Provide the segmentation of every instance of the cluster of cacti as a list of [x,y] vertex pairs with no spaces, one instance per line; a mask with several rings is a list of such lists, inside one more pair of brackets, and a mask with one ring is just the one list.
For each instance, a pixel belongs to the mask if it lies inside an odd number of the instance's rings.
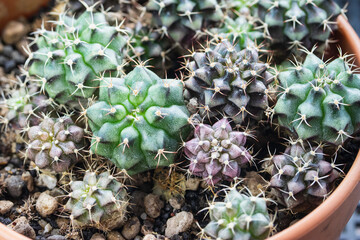
[[78,155],[80,148],[83,147],[83,141],[84,133],[83,129],[75,125],[74,124],[70,117],[62,117],[55,119],[53,119],[45,115],[40,125],[30,127],[27,131],[29,142],[27,146],[26,154],[25,154],[28,159],[34,161],[37,167],[41,169],[47,168],[58,172],[62,172],[68,170],[70,166],[77,162],[79,156]]
[[125,57],[128,40],[126,35],[120,24],[111,27],[107,22],[104,13],[98,12],[93,12],[93,6],[89,6],[82,2],[86,7],[86,11],[76,18],[68,16],[64,13],[60,14],[57,21],[55,21],[56,29],[50,31],[45,29],[43,24],[42,28],[35,32],[35,38],[33,42],[37,46],[38,50],[29,53],[29,57],[26,64],[29,64],[29,74],[36,78],[34,81],[38,82],[41,87],[41,91],[45,92],[57,102],[63,104],[67,103],[78,104],[79,100],[89,98],[97,94],[99,83],[98,79],[103,73],[107,76],[121,76]]
[[308,143],[301,140],[290,141],[286,149],[283,154],[272,156],[267,164],[267,170],[271,175],[270,186],[274,189],[279,201],[290,209],[294,209],[303,203],[307,203],[313,205],[317,205],[325,199],[331,191],[335,180],[340,176],[339,168],[333,163],[326,161],[321,144],[312,146]]
[[347,63],[346,56],[342,56],[329,63],[322,60],[312,53],[309,52],[304,63],[298,63],[282,72],[278,75],[280,96],[279,96],[274,110],[280,125],[289,129],[302,139],[307,139],[325,142],[336,145],[340,145],[349,137],[360,128],[360,76],[351,70],[351,66]]
[[337,27],[336,22],[337,16],[343,12],[334,0],[318,0],[314,1],[296,0],[257,0],[255,5],[254,3],[251,8],[253,12],[254,16],[258,17],[263,23],[266,31],[270,37],[270,49],[278,50],[276,54],[283,54],[287,50],[298,49],[303,46],[309,49],[316,45],[320,46],[327,45],[331,32]]
[[236,124],[241,124],[252,118],[254,123],[262,119],[264,111],[268,108],[268,103],[267,86],[273,81],[274,77],[269,71],[270,67],[268,63],[264,63],[259,60],[259,53],[256,47],[249,46],[240,51],[236,50],[235,46],[225,39],[224,39],[213,48],[209,46],[202,51],[192,53],[192,61],[187,64],[189,75],[184,83],[186,88],[184,94],[185,98],[189,101],[188,106],[192,113],[199,112],[202,117],[207,121],[224,116],[229,118]]
[[241,193],[233,187],[226,191],[226,196],[224,201],[211,203],[209,207],[210,222],[205,228],[205,233],[216,239],[229,240],[234,239],[238,240],[243,239],[258,239],[258,240],[267,238],[274,227],[269,215],[266,202],[266,199],[254,196],[249,196],[243,193]]
[[153,193],[163,196],[164,199],[168,201],[170,198],[175,197],[180,197],[184,198],[185,193],[186,189],[185,180],[186,182],[185,176],[181,173],[177,171],[170,169],[162,168],[158,168],[154,171],[154,174],[153,178],[154,182]]
[[121,182],[117,181],[115,177],[108,172],[104,172],[98,175],[94,172],[86,171],[86,172],[82,181],[74,181],[70,182],[71,191],[69,194],[69,199],[65,206],[65,209],[70,211],[71,213],[70,217],[71,223],[78,227],[85,227],[94,226],[103,230],[110,230],[118,227],[125,223],[126,215],[126,211],[128,204],[128,197],[127,192],[124,186]]
[[233,131],[231,126],[228,120],[225,118],[211,126],[206,124],[200,123],[195,129],[194,134],[194,138],[184,144],[184,152],[190,162],[188,171],[192,174],[204,178],[209,185],[214,185],[223,180],[232,181],[237,177],[239,177],[242,169],[250,165],[253,159],[248,149],[244,146],[246,142],[247,134],[239,131]]
[[121,169],[125,169],[130,175],[163,166],[168,166],[173,163],[179,144],[182,135],[186,138],[188,131],[188,122],[189,114],[184,103],[182,94],[183,88],[180,80],[162,79],[142,65],[137,67],[123,78],[103,78],[101,82],[100,89],[99,100],[87,110],[87,116],[89,120],[89,124],[93,132],[92,145],[93,152],[102,156],[106,157],[112,161]]

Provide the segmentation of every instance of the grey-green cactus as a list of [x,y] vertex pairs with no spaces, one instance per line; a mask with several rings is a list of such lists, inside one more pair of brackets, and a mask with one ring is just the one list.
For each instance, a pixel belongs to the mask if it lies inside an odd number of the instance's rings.
[[119,168],[127,170],[129,175],[156,168],[159,166],[167,166],[172,163],[182,137],[187,138],[189,113],[185,106],[182,94],[183,90],[182,83],[178,80],[161,79],[155,74],[143,66],[138,66],[124,78],[105,78],[101,81],[99,101],[87,109],[87,116],[89,120],[89,124],[93,132],[92,147],[93,152],[109,159],[115,163]]

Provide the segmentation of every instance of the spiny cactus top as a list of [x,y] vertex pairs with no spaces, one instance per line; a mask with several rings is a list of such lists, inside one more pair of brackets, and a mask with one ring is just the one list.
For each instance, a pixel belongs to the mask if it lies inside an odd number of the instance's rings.
[[92,148],[93,152],[108,158],[116,164],[120,169],[126,169],[129,174],[134,174],[161,166],[167,166],[172,163],[181,137],[187,138],[188,120],[189,114],[184,103],[182,94],[183,86],[179,80],[173,80],[161,79],[155,74],[143,66],[138,66],[124,78],[105,78],[101,81],[99,101],[87,109],[87,115],[89,120],[89,124],[93,132]]
[[65,207],[67,210],[71,211],[70,219],[76,226],[83,227],[94,226],[103,230],[110,230],[121,226],[125,219],[126,210],[128,203],[128,196],[123,184],[119,182],[108,172],[104,172],[98,175],[94,172],[87,171],[82,181],[74,181],[70,183],[71,191],[69,194],[69,199]]
[[341,175],[337,169],[341,171],[335,163],[330,163],[325,160],[323,151],[321,146],[311,146],[307,143],[297,140],[299,141],[290,141],[288,146],[283,154],[274,156],[270,158],[271,161],[269,171],[272,176],[270,183],[270,186],[274,188],[281,203],[282,203],[289,208],[292,209],[305,202],[308,202],[313,205],[321,203],[328,195],[332,189],[332,183]]
[[153,180],[154,182],[153,193],[163,196],[166,201],[173,197],[180,197],[184,198],[184,197],[186,190],[186,182],[185,175],[181,173],[176,171],[172,171],[172,169],[162,168],[157,168],[154,172]]
[[185,153],[190,161],[189,169],[190,173],[204,178],[209,185],[213,185],[222,180],[232,181],[234,178],[239,176],[242,168],[247,167],[252,160],[252,157],[248,151],[244,146],[246,142],[246,134],[242,132],[234,131],[233,132],[229,121],[225,118],[215,123],[213,126],[205,124],[199,124],[195,129],[194,138],[185,143]]
[[57,25],[56,30],[52,31],[45,30],[44,26],[39,30],[35,32],[35,38],[34,42],[39,49],[34,52],[29,52],[29,57],[27,63],[30,63],[29,73],[35,77],[42,87],[42,91],[46,91],[51,98],[62,104],[74,101],[77,103],[77,99],[88,98],[95,94],[99,83],[97,79],[104,70],[108,75],[111,71],[115,75],[121,74],[127,40],[120,25],[114,26],[110,26],[107,22],[104,14],[99,12],[93,12],[93,7],[87,7],[87,11],[83,13],[77,18],[68,16],[63,13],[59,15],[59,19],[55,22]]
[[260,18],[264,23],[267,30],[270,35],[272,48],[278,49],[284,53],[284,49],[304,46],[309,49],[310,49],[317,44],[320,45],[326,42],[329,38],[332,31],[336,26],[335,18],[342,12],[340,7],[332,0],[258,0],[257,4],[253,5],[254,14]]
[[43,120],[38,126],[31,127],[28,131],[29,143],[26,152],[26,157],[35,162],[35,163],[40,169],[49,168],[57,172],[62,172],[68,170],[69,167],[77,161],[78,154],[79,150],[82,146],[84,133],[83,129],[73,124],[71,118],[65,117],[54,119],[45,116]]
[[280,125],[288,128],[302,139],[312,139],[337,145],[341,145],[350,135],[359,130],[360,124],[360,75],[354,74],[346,60],[346,56],[343,56],[327,64],[310,52],[303,64],[299,63],[283,72],[279,73],[280,89],[282,92],[274,109],[275,114],[277,114]]
[[264,111],[268,105],[267,86],[273,79],[272,74],[268,71],[270,67],[268,64],[260,62],[258,52],[256,48],[250,46],[238,52],[235,47],[227,40],[223,40],[213,48],[207,48],[202,52],[194,52],[192,55],[192,61],[186,65],[190,73],[189,76],[185,81],[185,86],[184,97],[189,100],[188,108],[194,113],[198,111],[205,121],[223,116],[230,118],[237,124],[241,124],[247,119],[252,119],[261,120]]
[[253,196],[248,196],[239,192],[234,188],[232,188],[226,192],[226,196],[223,202],[214,202],[209,206],[210,220],[209,224],[205,228],[205,233],[216,239],[227,240],[241,240],[245,239],[254,240],[261,240],[267,238],[273,227],[273,225],[267,210],[266,200],[262,198]]
[[200,1],[192,0],[151,0],[146,4],[146,9],[153,14],[152,25],[160,31],[161,31],[163,35],[169,37],[177,43],[181,43],[185,47],[191,47],[194,36],[198,37],[203,28],[211,28],[220,25],[224,18],[227,5],[224,0],[204,0]]

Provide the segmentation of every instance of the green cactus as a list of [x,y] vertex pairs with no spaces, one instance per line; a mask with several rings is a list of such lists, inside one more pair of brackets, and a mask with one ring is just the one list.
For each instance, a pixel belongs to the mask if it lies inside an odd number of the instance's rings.
[[302,46],[308,49],[312,49],[314,45],[321,46],[326,45],[331,33],[336,27],[336,19],[338,15],[342,13],[341,8],[336,4],[334,0],[314,0],[310,1],[302,0],[257,0],[252,6],[253,15],[261,19],[264,24],[265,30],[270,34],[270,48],[276,50],[277,55],[284,54],[284,49],[297,50]]
[[291,210],[300,209],[301,204],[309,204],[316,206],[319,204],[328,196],[332,189],[334,181],[339,177],[341,171],[334,162],[331,163],[326,161],[324,155],[323,150],[321,145],[312,146],[308,143],[300,140],[294,141],[290,140],[288,145],[284,153],[280,155],[276,155],[269,158],[270,162],[265,163],[269,165],[266,168],[271,175],[270,185],[273,189],[278,201]]
[[108,158],[116,164],[119,168],[127,170],[130,175],[155,168],[158,166],[168,166],[174,161],[174,154],[178,148],[181,137],[187,138],[189,114],[184,103],[182,94],[183,86],[179,80],[175,80],[161,79],[155,74],[143,66],[138,66],[124,78],[105,78],[101,81],[99,101],[87,109],[87,116],[89,120],[89,124],[93,132],[92,148],[93,152]]
[[96,95],[99,84],[98,78],[104,71],[106,75],[115,75],[119,76],[122,74],[123,60],[126,55],[127,38],[120,24],[111,27],[107,22],[104,13],[98,12],[93,12],[93,6],[90,7],[83,2],[86,7],[86,11],[76,18],[68,16],[64,13],[60,14],[58,20],[54,22],[57,25],[54,31],[45,30],[44,26],[34,33],[35,37],[33,43],[37,45],[38,50],[34,52],[28,52],[29,57],[25,65],[29,64],[29,74],[35,77],[37,82],[41,85],[41,91],[46,91],[48,95],[60,104],[71,103]]
[[313,53],[309,53],[304,63],[298,63],[277,75],[280,83],[279,90],[281,94],[273,110],[277,117],[279,125],[289,129],[301,139],[311,139],[320,142],[326,142],[335,145],[341,145],[346,139],[359,130],[360,124],[360,75],[354,73],[346,60],[346,56],[342,56],[329,63],[317,58]]
[[86,171],[83,181],[74,181],[70,182],[71,191],[69,194],[69,199],[64,208],[71,212],[70,219],[75,227],[85,228],[86,227],[95,227],[104,231],[113,229],[119,227],[124,223],[126,215],[126,209],[128,205],[128,197],[127,192],[123,184],[118,181],[108,172],[104,172],[98,175],[94,172]]
[[268,84],[272,82],[274,78],[272,74],[268,71],[270,68],[269,64],[260,61],[257,48],[250,46],[238,52],[235,46],[231,44],[228,40],[224,39],[213,48],[208,47],[202,52],[193,52],[191,62],[187,62],[187,68],[189,72],[189,76],[185,79],[185,86],[184,97],[189,101],[188,106],[191,113],[198,112],[206,121],[210,121],[215,118],[220,119],[224,116],[232,120],[236,124],[241,124],[250,120],[254,123],[261,119],[268,106]]
[[226,196],[223,202],[214,202],[209,206],[210,220],[209,224],[205,228],[205,233],[216,239],[227,240],[232,240],[230,239],[239,240],[245,239],[254,240],[261,240],[267,238],[273,228],[273,224],[268,213],[266,202],[264,198],[249,196],[239,192],[234,187],[226,192]]

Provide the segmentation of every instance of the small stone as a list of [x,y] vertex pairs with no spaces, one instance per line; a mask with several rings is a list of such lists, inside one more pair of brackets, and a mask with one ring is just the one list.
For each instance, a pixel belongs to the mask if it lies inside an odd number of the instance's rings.
[[51,225],[51,223],[50,225],[49,223],[45,225],[43,233],[44,234],[51,232],[52,228],[53,229]]
[[185,199],[181,196],[176,196],[169,199],[169,204],[175,209],[180,209],[185,202]]
[[7,178],[5,182],[7,187],[7,191],[13,198],[17,198],[21,196],[23,189],[24,185],[25,187],[25,183],[21,178],[21,176],[17,175],[13,175],[15,176],[9,176],[11,177]]
[[107,240],[125,240],[125,238],[117,231],[110,231],[107,235]]
[[6,73],[10,73],[16,66],[16,61],[11,59],[11,60],[6,61],[3,67],[5,72]]
[[59,228],[62,229],[67,229],[70,223],[70,222],[69,218],[67,218],[58,217],[55,221]]
[[26,184],[26,186],[29,192],[32,192],[34,189],[34,182],[33,178],[30,173],[30,172],[27,171],[22,174],[22,179]]
[[15,231],[32,239],[34,239],[36,238],[36,234],[34,230],[29,224],[28,219],[27,221],[26,217],[22,216],[23,217],[18,218],[8,225],[8,227]]
[[52,175],[42,174],[40,174],[39,177],[35,178],[35,184],[40,187],[47,187],[49,189],[54,189],[56,187],[57,181],[56,177]]
[[95,235],[94,233],[90,239],[91,240],[106,240],[106,238],[104,237],[105,236],[99,233],[95,233]]
[[157,239],[154,235],[150,234],[148,234],[144,236],[143,240],[157,240]]
[[45,192],[42,192],[36,202],[36,209],[42,217],[45,217],[51,215],[57,208],[58,204],[57,200],[53,197],[49,195]]
[[147,218],[147,214],[145,212],[141,214],[140,217],[142,220],[146,220]]
[[19,41],[22,37],[26,35],[29,29],[24,23],[17,21],[10,21],[5,27],[3,31],[2,37],[3,41],[7,44],[14,44]]
[[136,240],[142,240],[142,237],[141,236],[137,236],[133,239]]
[[187,178],[185,183],[186,187],[186,190],[190,190],[195,191],[197,190],[200,184],[200,181],[202,181],[198,178],[192,177],[188,177],[190,178]]
[[183,211],[179,213],[178,213],[173,217],[167,220],[167,226],[165,230],[165,236],[167,237],[171,237],[182,232],[184,232],[190,228],[194,219],[192,213]]
[[144,199],[145,211],[149,217],[154,218],[156,218],[160,216],[160,212],[163,207],[164,207],[164,203],[160,198],[158,195],[152,194],[148,194]]
[[122,232],[120,233],[127,239],[133,239],[140,231],[140,222],[138,218],[137,217],[133,217],[128,221],[127,221],[123,228]]
[[2,51],[2,55],[6,56],[7,58],[11,58],[11,55],[14,50],[12,46],[11,45],[7,45],[5,46],[4,46]]
[[50,240],[64,240],[68,239],[64,236],[60,235],[51,235],[53,236],[49,236],[49,237],[45,239]]
[[14,204],[13,203],[13,202],[5,200],[1,200],[0,203],[0,215],[4,215],[10,211]]

